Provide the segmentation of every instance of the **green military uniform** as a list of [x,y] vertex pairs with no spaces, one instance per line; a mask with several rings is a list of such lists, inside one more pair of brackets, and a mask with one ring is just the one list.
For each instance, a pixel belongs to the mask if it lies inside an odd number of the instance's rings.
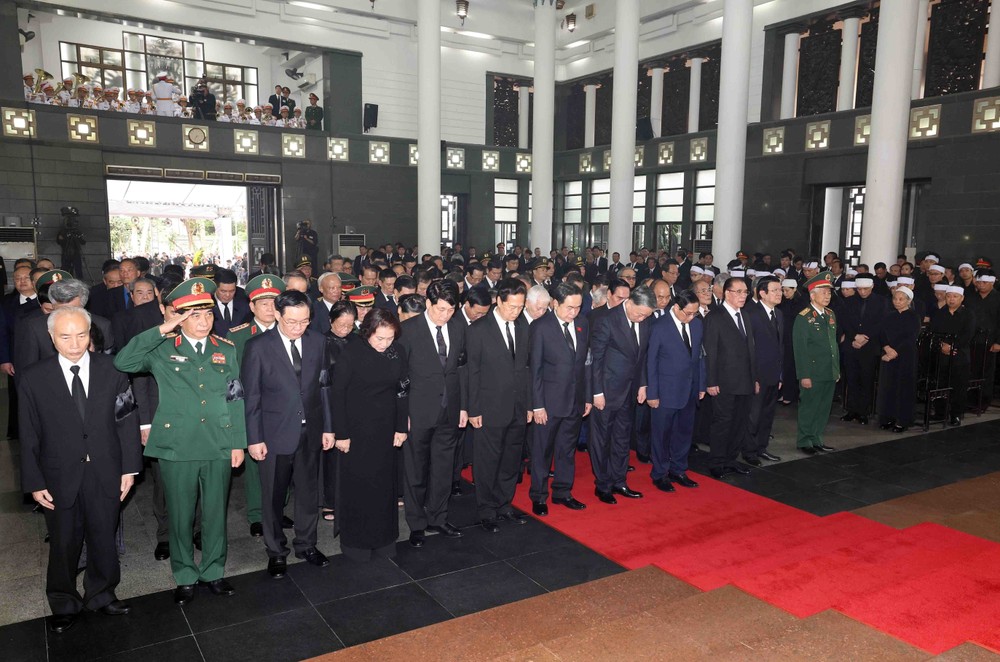
[[[152,328],[134,337],[115,358],[115,366],[124,373],[150,372],[157,381],[160,397],[145,450],[145,456],[158,458],[169,512],[171,564],[175,580],[180,587],[222,579],[227,555],[226,508],[231,472],[231,450],[246,448],[244,406],[239,378],[239,361],[235,346],[226,339],[212,335],[197,341],[175,332],[162,336],[158,328]],[[177,286],[166,299],[177,311],[213,305],[214,283],[204,278],[193,278]],[[202,558],[199,566],[194,560],[192,527],[199,496],[202,510]],[[192,341],[201,344],[201,353],[192,345]]]
[[306,121],[306,128],[321,131],[323,130],[323,117],[324,113],[322,107],[318,105],[314,106],[311,105],[306,107],[304,113]]
[[[840,360],[837,339],[837,323],[832,309],[826,307],[821,314],[812,303],[796,316],[793,326],[793,345],[796,373],[799,380],[810,379],[813,387],[801,389],[798,410],[797,447],[805,449],[823,447],[822,436],[829,418],[835,386],[840,377]],[[817,287],[832,288],[832,275],[823,271],[807,281],[806,286],[810,291]]]

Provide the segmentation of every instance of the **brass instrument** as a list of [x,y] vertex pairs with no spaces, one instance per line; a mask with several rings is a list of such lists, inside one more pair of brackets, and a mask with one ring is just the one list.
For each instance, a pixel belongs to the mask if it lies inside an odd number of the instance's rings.
[[75,87],[80,87],[92,81],[91,77],[82,74],[78,72],[74,72],[72,76],[75,82]]
[[40,93],[44,82],[53,79],[53,75],[41,68],[37,68],[33,71],[35,72],[35,83],[33,91],[36,94]]

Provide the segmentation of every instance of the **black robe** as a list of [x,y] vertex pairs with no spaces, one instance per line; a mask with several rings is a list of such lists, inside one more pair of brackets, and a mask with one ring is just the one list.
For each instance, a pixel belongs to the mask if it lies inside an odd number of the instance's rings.
[[879,380],[879,422],[884,425],[891,422],[907,428],[913,424],[916,395],[918,358],[917,349],[917,341],[921,326],[917,313],[912,308],[902,312],[892,311],[884,318],[878,340],[880,347],[889,346],[898,353],[898,357],[892,361],[882,362]]

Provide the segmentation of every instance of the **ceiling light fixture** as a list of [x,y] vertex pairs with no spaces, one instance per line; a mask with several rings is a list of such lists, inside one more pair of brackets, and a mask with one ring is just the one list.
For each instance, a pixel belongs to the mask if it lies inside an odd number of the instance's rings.
[[575,31],[576,27],[576,16],[574,13],[566,14],[565,21],[565,25],[567,30],[571,33]]
[[461,20],[463,27],[466,18],[468,14],[469,4],[469,0],[456,0],[456,14]]

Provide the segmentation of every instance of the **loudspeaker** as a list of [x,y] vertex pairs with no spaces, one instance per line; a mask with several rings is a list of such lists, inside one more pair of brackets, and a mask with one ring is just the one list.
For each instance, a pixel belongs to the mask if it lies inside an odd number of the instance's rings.
[[652,140],[654,136],[650,117],[643,117],[638,119],[636,130],[636,139],[639,141],[645,141]]
[[365,134],[373,128],[377,127],[378,121],[378,104],[364,104],[363,119],[363,127]]

